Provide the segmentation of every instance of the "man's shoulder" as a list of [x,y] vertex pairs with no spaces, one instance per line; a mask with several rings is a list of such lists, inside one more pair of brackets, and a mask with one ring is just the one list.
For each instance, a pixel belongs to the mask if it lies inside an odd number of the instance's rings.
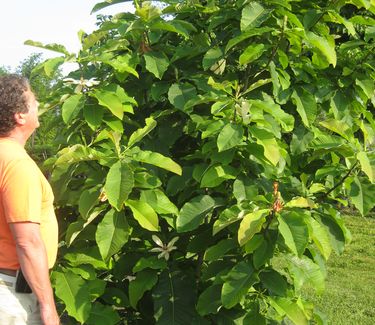
[[0,141],[0,160],[4,162],[22,159],[28,159],[29,157],[25,150],[21,147],[12,145],[11,143],[3,142],[5,141]]

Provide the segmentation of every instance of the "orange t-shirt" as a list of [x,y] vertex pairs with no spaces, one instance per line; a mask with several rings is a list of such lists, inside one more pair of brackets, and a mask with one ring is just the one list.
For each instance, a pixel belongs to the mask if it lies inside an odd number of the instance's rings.
[[3,138],[0,138],[0,268],[11,269],[19,269],[20,267],[16,251],[16,245],[10,230],[8,223],[21,222],[31,222],[40,224],[41,235],[46,248],[49,268],[53,266],[56,259],[58,239],[58,227],[53,205],[54,196],[51,188],[48,182],[36,164],[21,145],[15,141]]

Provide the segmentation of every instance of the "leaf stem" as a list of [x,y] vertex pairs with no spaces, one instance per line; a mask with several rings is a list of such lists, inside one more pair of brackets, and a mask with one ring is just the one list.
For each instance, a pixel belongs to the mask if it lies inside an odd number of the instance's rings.
[[358,159],[349,170],[339,182],[324,194],[324,197],[328,197],[328,195],[341,185],[349,176],[354,169],[358,163]]
[[310,27],[309,29],[308,27],[308,31],[312,29],[323,17],[327,12],[330,6],[335,4],[338,0],[331,0],[330,2],[320,15],[316,20]]
[[268,60],[266,65],[260,71],[254,75],[254,78],[262,74],[269,66],[271,62],[272,62],[276,55],[277,51],[280,46],[281,42],[282,41],[284,37],[284,33],[287,21],[287,16],[284,16],[283,23],[279,38],[276,45],[273,47],[272,52]]

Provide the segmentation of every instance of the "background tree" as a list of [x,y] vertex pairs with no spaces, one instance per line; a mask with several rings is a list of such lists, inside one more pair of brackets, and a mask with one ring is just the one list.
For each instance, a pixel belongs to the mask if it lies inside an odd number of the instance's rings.
[[[320,313],[300,295],[302,287],[308,283],[320,291],[324,289],[325,262],[333,252],[341,254],[350,235],[341,218],[338,204],[347,205],[348,198],[363,216],[373,208],[374,178],[374,47],[375,5],[368,1],[221,1],[193,1],[162,1],[156,6],[149,2],[134,1],[136,11],[103,18],[95,32],[81,35],[82,50],[76,55],[67,52],[63,46],[35,44],[59,52],[64,56],[48,60],[42,66],[48,76],[65,61],[75,61],[80,65],[56,90],[50,102],[52,107],[62,107],[56,118],[65,125],[59,135],[63,149],[45,163],[54,169],[52,175],[62,235],[59,261],[53,275],[56,294],[64,303],[66,312],[80,323],[93,324],[139,323],[152,324],[270,324],[290,321],[296,324],[325,323]],[[95,11],[111,4],[103,2],[93,7]]]
[[32,53],[29,57],[22,61],[14,72],[25,77],[29,80],[31,87],[36,95],[37,99],[40,103],[39,111],[40,127],[35,131],[27,145],[27,149],[36,160],[42,162],[57,152],[56,142],[56,138],[59,129],[56,118],[57,111],[49,109],[50,105],[48,104],[49,98],[53,89],[57,84],[58,80],[62,79],[62,74],[60,69],[55,69],[52,74],[40,73],[44,66],[40,64],[44,61],[42,53]]

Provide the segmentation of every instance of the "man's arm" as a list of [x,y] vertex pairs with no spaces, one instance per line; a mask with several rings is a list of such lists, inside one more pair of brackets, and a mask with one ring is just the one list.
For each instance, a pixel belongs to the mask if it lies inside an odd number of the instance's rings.
[[9,225],[16,243],[17,254],[21,267],[23,273],[28,283],[38,300],[40,307],[41,317],[44,325],[55,325],[59,324],[59,318],[56,309],[51,285],[49,277],[49,273],[46,250],[40,234],[40,226],[38,223],[24,222],[19,222],[15,223],[10,223]]

